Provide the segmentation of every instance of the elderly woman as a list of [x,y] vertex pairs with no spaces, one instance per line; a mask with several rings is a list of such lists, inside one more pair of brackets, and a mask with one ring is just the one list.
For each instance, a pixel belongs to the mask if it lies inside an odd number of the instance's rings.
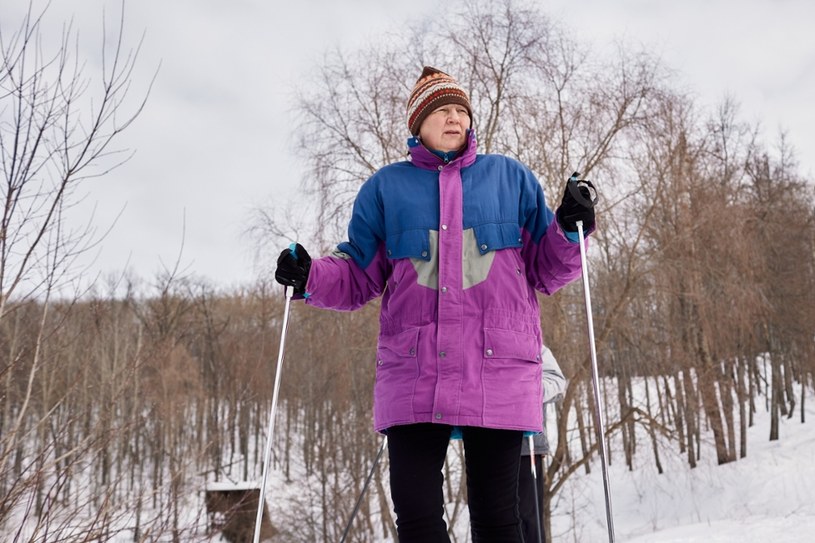
[[591,232],[595,213],[566,189],[556,217],[547,205],[541,185],[526,166],[504,155],[478,155],[469,96],[451,75],[426,66],[406,102],[410,160],[384,166],[363,184],[355,200],[348,236],[332,255],[312,260],[302,246],[281,252],[275,278],[313,306],[336,310],[353,310],[382,295],[374,397],[374,428],[388,435],[391,491],[400,543],[449,542],[443,512],[443,465],[452,429],[461,429],[465,453],[471,530],[474,542],[523,542],[518,506],[518,477],[523,433],[542,431],[541,332],[536,290],[550,295],[581,275],[576,222],[581,220]]

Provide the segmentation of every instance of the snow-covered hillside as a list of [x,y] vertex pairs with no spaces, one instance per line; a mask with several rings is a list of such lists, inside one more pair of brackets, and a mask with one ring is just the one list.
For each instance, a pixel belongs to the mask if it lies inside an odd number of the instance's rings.
[[[665,472],[659,476],[648,454],[637,454],[636,469],[631,473],[622,465],[612,465],[610,473],[616,540],[621,543],[802,543],[815,541],[815,411],[811,398],[807,398],[806,423],[801,425],[799,410],[792,419],[782,419],[781,441],[769,442],[769,414],[760,409],[756,416],[756,423],[749,431],[747,457],[731,464],[717,466],[711,443],[702,453],[700,464],[692,471],[678,451],[661,456]],[[563,542],[601,543],[608,540],[606,528],[602,477],[600,469],[595,469],[590,476],[582,476],[566,489],[558,504],[553,523],[554,543]]]

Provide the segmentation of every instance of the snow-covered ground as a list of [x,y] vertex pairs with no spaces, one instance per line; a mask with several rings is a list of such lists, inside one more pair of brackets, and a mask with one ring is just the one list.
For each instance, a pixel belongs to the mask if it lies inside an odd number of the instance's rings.
[[[781,419],[780,441],[769,442],[769,415],[762,404],[755,416],[755,425],[749,429],[747,457],[723,466],[717,466],[712,443],[703,443],[701,460],[695,469],[689,469],[685,456],[672,441],[662,441],[660,455],[664,473],[658,475],[648,439],[640,436],[633,471],[627,469],[613,439],[610,473],[613,515],[617,543],[796,543],[815,542],[815,406],[812,396],[807,396],[806,424],[801,424],[799,407],[791,419]],[[556,498],[552,517],[553,543],[603,543],[608,541],[602,473],[596,458],[590,474],[578,473],[571,477]],[[311,489],[302,473],[286,484],[281,473],[276,470],[271,473],[267,497],[274,518],[291,518],[292,514],[282,515],[282,511],[295,507],[296,515],[310,514],[319,519],[321,515],[319,493]],[[224,540],[216,534],[207,537],[201,492],[193,492],[180,512],[182,526],[192,528],[182,540],[213,543]],[[458,543],[470,542],[465,511],[454,527]],[[133,540],[132,532],[123,525],[124,530],[114,540],[118,543]],[[25,528],[21,533],[0,535],[0,540],[18,535],[17,541],[29,541]],[[154,534],[158,541],[170,541],[170,536]],[[449,452],[451,457],[460,443],[453,443]],[[376,504],[379,497],[373,494],[368,497]],[[388,539],[374,543],[392,543]]]
[[[748,457],[726,465],[717,465],[712,441],[703,442],[701,457],[696,468],[690,470],[684,453],[680,453],[675,442],[662,440],[660,454],[664,473],[658,475],[648,437],[640,435],[633,472],[627,469],[619,452],[612,450],[612,463],[609,472],[616,543],[798,543],[815,542],[815,403],[810,395],[807,399],[806,424],[800,423],[800,408],[796,408],[794,418],[781,420],[780,441],[769,442],[770,417],[761,404],[755,416],[755,425],[748,429]],[[579,473],[572,476],[555,499],[552,523],[552,543],[603,543],[608,541],[602,473],[596,457],[590,474]],[[470,541],[466,510],[455,526],[456,541],[461,543]],[[271,488],[270,502],[279,501],[296,486],[277,482]],[[460,444],[454,442],[448,452],[448,458]],[[393,543],[388,539],[380,539],[375,543]],[[612,440],[612,446],[615,450],[619,445]],[[706,428],[702,436],[711,436]]]
[[[718,466],[710,443],[703,451],[699,465],[693,470],[688,469],[686,460],[677,452],[661,455],[665,473],[659,475],[643,441],[636,456],[636,469],[630,473],[620,461],[609,469],[616,540],[621,543],[796,543],[815,542],[815,411],[811,396],[806,411],[807,423],[801,424],[798,409],[792,419],[782,419],[780,441],[769,442],[769,415],[763,411],[756,413],[756,423],[749,431],[747,457],[726,465]],[[596,543],[608,540],[605,518],[605,504],[601,469],[594,469],[590,476],[583,476],[565,490],[558,503],[553,521],[553,543],[577,542]]]

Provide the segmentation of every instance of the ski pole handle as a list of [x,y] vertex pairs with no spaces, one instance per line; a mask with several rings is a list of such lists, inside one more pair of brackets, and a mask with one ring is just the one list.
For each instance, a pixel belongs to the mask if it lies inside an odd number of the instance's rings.
[[[285,286],[285,296],[287,300],[291,300],[294,294],[294,287],[289,285],[290,286]],[[298,258],[296,250],[297,244],[293,242],[289,244],[289,249],[292,256],[296,261]],[[308,297],[307,295],[304,297]]]
[[[294,291],[294,286],[285,286],[285,296],[288,301],[293,297]],[[296,243],[292,242],[289,246],[289,250],[294,258],[297,259],[296,248]]]
[[[598,196],[596,188],[590,181],[586,180],[580,179],[581,174],[575,170],[567,182],[568,189],[574,199],[586,208],[593,208],[598,200]],[[585,187],[589,194],[588,199],[580,189]]]

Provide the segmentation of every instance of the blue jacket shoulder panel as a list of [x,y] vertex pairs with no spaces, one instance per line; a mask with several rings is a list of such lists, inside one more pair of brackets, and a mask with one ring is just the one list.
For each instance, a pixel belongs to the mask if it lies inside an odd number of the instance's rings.
[[[475,163],[461,172],[464,191],[464,228],[475,228],[477,233],[484,228],[503,231],[497,235],[504,237],[517,238],[518,229],[527,229],[535,243],[539,242],[553,219],[553,215],[547,206],[543,189],[534,174],[525,166],[515,159],[501,155],[479,155]],[[511,246],[519,246],[518,239],[513,239]]]
[[383,207],[379,194],[377,175],[375,174],[362,185],[354,202],[352,216],[348,228],[348,240],[337,245],[337,249],[341,252],[349,255],[360,268],[365,269],[370,263],[376,253],[377,248],[384,234]]
[[338,244],[338,250],[351,256],[363,270],[369,265],[379,245],[385,241],[389,258],[418,257],[429,250],[429,230],[438,228],[439,216],[438,171],[419,169],[406,160],[386,166],[380,169],[363,184],[356,198],[348,231],[349,241]]

